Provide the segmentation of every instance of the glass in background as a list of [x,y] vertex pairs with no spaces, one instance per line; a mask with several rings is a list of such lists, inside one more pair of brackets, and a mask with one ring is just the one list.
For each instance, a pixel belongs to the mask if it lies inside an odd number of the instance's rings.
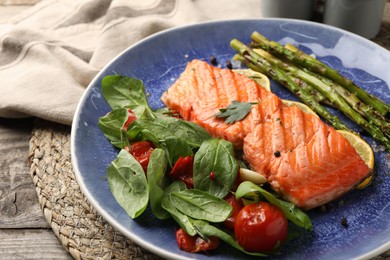
[[369,39],[374,38],[379,32],[384,11],[386,0],[326,0],[323,19],[323,23],[335,26],[357,34]]
[[261,9],[263,17],[271,17],[288,18],[310,20],[313,18],[314,10],[314,4],[315,0],[261,0]]

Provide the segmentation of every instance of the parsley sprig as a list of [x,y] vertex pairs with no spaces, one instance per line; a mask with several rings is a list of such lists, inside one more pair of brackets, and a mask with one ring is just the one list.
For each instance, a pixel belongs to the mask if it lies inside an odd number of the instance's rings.
[[258,104],[258,102],[241,102],[234,100],[236,101],[232,101],[232,103],[225,108],[223,108],[219,109],[219,112],[215,114],[216,117],[221,118],[225,118],[225,123],[230,124],[234,123],[241,120],[245,118],[250,111],[252,106],[256,104]]

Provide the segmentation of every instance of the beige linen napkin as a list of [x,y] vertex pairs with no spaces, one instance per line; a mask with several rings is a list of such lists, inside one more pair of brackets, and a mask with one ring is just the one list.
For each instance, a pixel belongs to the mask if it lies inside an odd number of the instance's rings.
[[136,42],[149,35],[168,28],[210,20],[249,18],[261,18],[259,0],[192,0],[48,0],[41,2],[13,18],[8,23],[0,25],[0,117],[23,117],[34,116],[64,124],[71,124],[74,112],[81,95],[98,71],[119,53]]

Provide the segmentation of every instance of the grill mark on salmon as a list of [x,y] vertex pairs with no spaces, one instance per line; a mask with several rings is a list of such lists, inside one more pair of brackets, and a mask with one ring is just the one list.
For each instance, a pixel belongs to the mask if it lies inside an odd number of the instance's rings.
[[198,61],[193,61],[188,64],[185,70],[179,78],[161,97],[166,106],[176,111],[186,120],[192,121],[199,124],[215,137],[221,137],[231,142],[238,149],[242,148],[243,139],[252,128],[261,121],[260,107],[254,106],[246,118],[234,124],[225,124],[223,119],[216,118],[215,115],[221,108],[225,108],[235,100],[240,101],[245,101],[258,102],[264,91],[267,91],[250,79],[240,74],[234,73],[229,70],[222,70],[211,66],[204,62]]
[[[304,209],[310,209],[328,202],[347,192],[369,174],[369,169],[347,140],[339,133],[315,116],[306,113],[295,106],[288,107],[274,94],[261,87],[254,81],[242,75],[226,69],[219,69],[197,59],[188,64],[185,70],[176,82],[163,94],[162,99],[166,106],[177,111],[185,120],[189,120],[199,124],[215,137],[220,137],[232,142],[236,149],[243,149],[244,157],[253,169],[266,177],[274,190],[281,194],[284,198]],[[232,124],[227,124],[221,119],[214,117],[220,108],[225,108],[235,100],[242,102],[258,102],[243,120]]]

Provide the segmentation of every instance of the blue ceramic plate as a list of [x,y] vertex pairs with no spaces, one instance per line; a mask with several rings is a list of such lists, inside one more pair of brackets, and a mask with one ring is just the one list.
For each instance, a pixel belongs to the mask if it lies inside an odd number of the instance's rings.
[[[170,259],[194,258],[199,259],[240,259],[249,257],[227,246],[223,246],[211,254],[190,254],[178,249],[175,239],[175,224],[170,221],[159,221],[148,210],[138,219],[132,220],[118,204],[109,190],[105,170],[118,153],[106,139],[97,126],[98,119],[111,110],[101,95],[101,80],[105,75],[120,74],[135,77],[144,81],[152,108],[162,107],[160,96],[179,76],[188,61],[195,59],[209,60],[211,56],[215,56],[223,68],[235,53],[229,46],[230,39],[237,38],[244,42],[249,42],[251,33],[256,30],[273,40],[283,43],[292,43],[309,53],[313,53],[321,60],[342,72],[368,91],[390,103],[390,52],[363,38],[335,28],[311,22],[283,19],[267,19],[265,20],[242,20],[211,22],[172,29],[151,36],[125,50],[102,70],[89,86],[81,100],[75,115],[72,130],[72,156],[75,173],[82,190],[92,204],[104,218],[122,233],[141,246],[163,257]],[[375,149],[376,176],[372,184],[368,188],[361,190],[354,190],[332,205],[328,212],[313,210],[309,213],[314,225],[314,230],[286,244],[277,259],[351,259],[372,257],[390,248],[390,164],[389,153],[383,152],[383,148],[370,138],[363,136]],[[272,90],[282,98],[295,99],[292,95],[272,81]],[[348,228],[341,224],[342,218],[347,218]],[[350,126],[355,127],[351,122],[342,117]]]

